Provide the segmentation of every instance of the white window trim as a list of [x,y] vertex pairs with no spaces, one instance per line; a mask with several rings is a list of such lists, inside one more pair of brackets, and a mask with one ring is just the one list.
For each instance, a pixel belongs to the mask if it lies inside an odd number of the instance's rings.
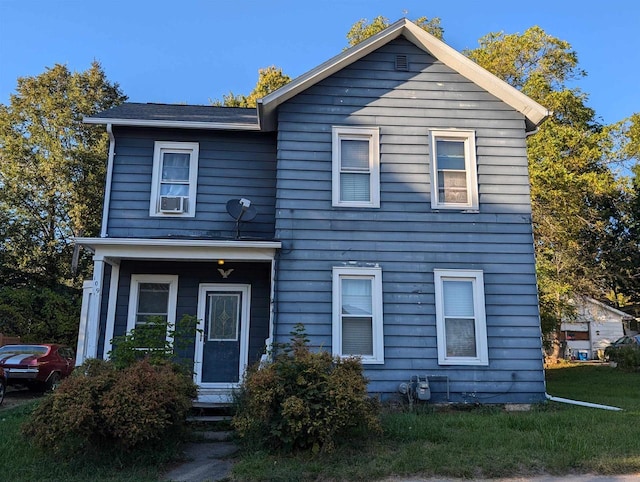
[[342,296],[341,281],[343,277],[352,278],[356,278],[360,277],[372,279],[372,321],[373,355],[360,357],[363,364],[384,364],[384,358],[383,310],[382,293],[382,270],[378,267],[371,268],[359,267],[333,267],[332,292],[333,307],[332,326],[332,351],[334,356],[346,357],[351,355],[342,355],[342,322],[341,310]]
[[[477,166],[475,139],[475,131],[449,130],[430,130],[430,139],[431,173],[431,203],[432,209],[476,210],[479,208],[478,193]],[[452,203],[440,202],[439,197],[437,165],[437,139],[446,139],[464,141],[465,163],[466,178],[468,203]]]
[[[332,126],[332,206],[337,207],[353,207],[376,208],[380,208],[380,167],[379,128],[375,127],[358,127]],[[370,201],[340,201],[340,171],[341,173],[340,140],[344,138],[349,139],[364,139],[369,140],[369,163],[370,185]]]
[[[484,287],[483,274],[482,270],[466,270],[434,269],[437,343],[439,365],[488,365],[488,351],[486,321]],[[446,336],[444,318],[443,280],[465,281],[472,281],[473,287],[475,322],[476,344],[476,357],[446,357]]]
[[[194,217],[196,210],[196,202],[199,152],[199,144],[196,142],[185,142],[155,141],[154,146],[153,169],[150,202],[149,215],[155,217]],[[189,182],[188,209],[182,213],[164,213],[160,211],[160,193],[162,154],[165,151],[190,151]]]
[[139,287],[140,283],[158,283],[169,284],[168,310],[167,315],[167,341],[172,341],[168,333],[175,327],[176,319],[177,298],[178,290],[178,275],[144,274],[132,274],[131,277],[127,323],[127,334],[136,327],[136,319],[138,303]]

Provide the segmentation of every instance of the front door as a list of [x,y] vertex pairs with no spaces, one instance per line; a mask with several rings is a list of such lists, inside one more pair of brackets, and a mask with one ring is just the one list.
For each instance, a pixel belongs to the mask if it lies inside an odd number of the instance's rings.
[[198,306],[198,328],[194,369],[196,383],[202,388],[231,388],[239,383],[248,360],[250,293],[250,285],[228,284],[201,284],[199,289]]

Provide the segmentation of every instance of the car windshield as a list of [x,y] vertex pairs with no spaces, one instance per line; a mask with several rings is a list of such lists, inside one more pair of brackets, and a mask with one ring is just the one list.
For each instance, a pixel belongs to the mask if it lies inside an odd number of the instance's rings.
[[43,355],[47,353],[49,347],[38,345],[6,345],[0,348],[0,355],[11,354],[22,354],[39,355]]

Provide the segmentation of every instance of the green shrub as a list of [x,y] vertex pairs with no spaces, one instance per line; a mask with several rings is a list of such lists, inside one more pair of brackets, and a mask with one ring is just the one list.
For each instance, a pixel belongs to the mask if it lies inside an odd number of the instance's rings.
[[605,357],[612,361],[617,363],[618,368],[625,370],[638,370],[640,367],[640,348],[634,345],[626,345],[628,346],[609,347],[605,349]]
[[118,370],[113,363],[97,360],[89,360],[64,381],[56,391],[44,398],[23,427],[23,433],[39,446],[63,456],[77,455],[80,450],[100,451],[105,449],[126,451],[150,444],[176,439],[183,429],[186,416],[191,406],[191,399],[196,396],[196,388],[191,378],[169,363],[153,365],[146,360],[139,361],[126,368]]
[[355,434],[354,429],[359,427],[376,432],[380,432],[379,409],[377,403],[367,397],[366,388],[367,384],[359,359],[334,357],[326,352],[311,352],[302,325],[297,325],[291,343],[284,346],[271,363],[263,366],[256,365],[248,369],[240,390],[236,395],[237,411],[232,424],[246,445],[257,445],[268,450],[292,451],[296,450],[333,451],[337,440],[344,440]]
[[175,325],[169,325],[167,330],[167,322],[164,318],[157,316],[152,316],[147,319],[145,324],[131,330],[125,335],[115,337],[111,340],[113,348],[109,353],[109,357],[118,369],[130,366],[138,360],[147,359],[152,364],[168,362],[177,364],[187,372],[191,372],[193,365],[192,357],[181,356],[193,341],[197,331],[197,317],[185,314]]

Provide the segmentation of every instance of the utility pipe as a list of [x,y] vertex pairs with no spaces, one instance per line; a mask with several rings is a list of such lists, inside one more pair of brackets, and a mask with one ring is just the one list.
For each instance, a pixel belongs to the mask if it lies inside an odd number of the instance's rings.
[[598,404],[587,402],[579,401],[558,397],[552,396],[547,393],[545,393],[547,400],[563,403],[582,406],[591,408],[595,408],[613,411],[622,411],[623,409],[616,407],[605,405]]

